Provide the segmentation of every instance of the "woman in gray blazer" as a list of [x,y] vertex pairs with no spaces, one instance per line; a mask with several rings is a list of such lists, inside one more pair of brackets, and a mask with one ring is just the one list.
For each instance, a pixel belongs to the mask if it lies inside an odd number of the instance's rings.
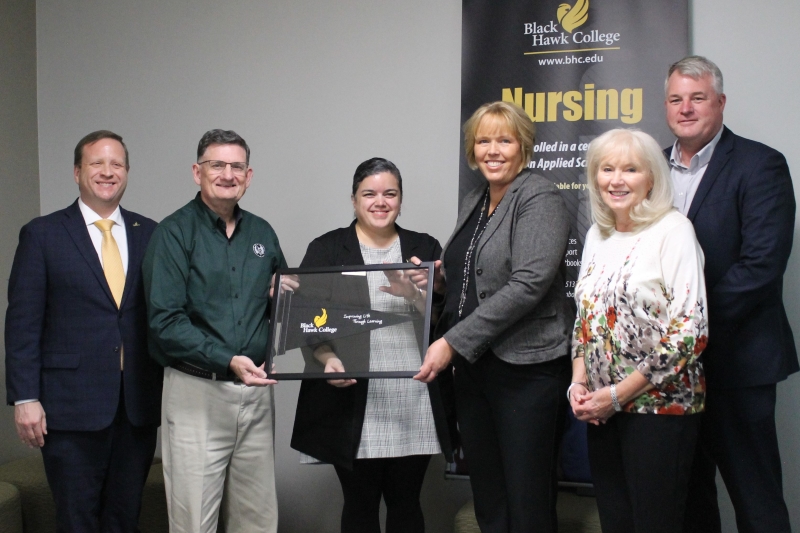
[[535,126],[521,108],[502,101],[481,106],[464,125],[466,156],[471,168],[479,169],[487,181],[464,198],[454,233],[444,247],[439,275],[447,282],[438,284],[446,299],[436,334],[442,336],[430,346],[417,378],[428,383],[453,362],[455,382],[457,417],[470,474],[476,514],[482,532],[556,531],[555,503],[556,495],[555,461],[566,408],[565,393],[570,380],[569,339],[572,312],[564,292],[564,259],[570,227],[567,211],[556,185],[526,168],[533,151]]

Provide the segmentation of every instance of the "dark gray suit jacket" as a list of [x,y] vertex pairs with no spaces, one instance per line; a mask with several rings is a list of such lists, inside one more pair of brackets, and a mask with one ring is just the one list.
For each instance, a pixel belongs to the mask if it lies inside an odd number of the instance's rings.
[[[565,277],[564,259],[570,230],[569,215],[557,187],[550,181],[525,169],[512,182],[479,242],[475,251],[476,283],[479,305],[476,310],[444,334],[444,338],[461,355],[473,363],[489,348],[502,360],[514,364],[526,364],[543,362],[568,354],[570,345],[569,338],[574,317],[564,291]],[[445,245],[442,257],[453,238],[464,226],[485,193],[485,185],[475,189],[464,198],[453,234]]]

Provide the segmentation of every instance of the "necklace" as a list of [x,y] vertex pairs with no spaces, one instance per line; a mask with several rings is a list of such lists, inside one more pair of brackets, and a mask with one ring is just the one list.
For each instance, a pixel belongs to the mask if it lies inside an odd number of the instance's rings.
[[467,297],[472,260],[475,248],[494,214],[497,212],[497,205],[492,213],[487,215],[486,223],[481,229],[481,224],[484,214],[487,210],[489,195],[489,189],[487,188],[478,221],[465,256],[465,261],[462,286],[459,303],[458,314],[459,319],[462,318],[463,308]]

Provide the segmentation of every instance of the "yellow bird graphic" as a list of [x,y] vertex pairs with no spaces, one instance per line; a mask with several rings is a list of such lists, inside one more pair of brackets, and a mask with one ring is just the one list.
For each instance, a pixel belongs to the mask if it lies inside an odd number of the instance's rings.
[[326,324],[327,320],[327,312],[325,308],[322,308],[322,315],[320,316],[315,316],[313,321],[314,321],[315,326],[318,328]]
[[588,17],[589,0],[577,0],[573,7],[566,3],[560,4],[557,11],[557,18],[563,29],[570,33],[575,29],[582,25],[587,21]]

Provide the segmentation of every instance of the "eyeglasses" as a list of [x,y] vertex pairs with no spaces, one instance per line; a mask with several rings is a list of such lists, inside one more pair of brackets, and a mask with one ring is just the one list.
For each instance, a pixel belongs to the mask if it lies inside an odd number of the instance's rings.
[[228,165],[230,165],[232,173],[237,176],[243,176],[246,172],[248,167],[247,163],[241,162],[227,162],[219,160],[205,160],[197,163],[200,165],[207,163],[209,165],[209,169],[212,174],[218,174],[223,173]]

